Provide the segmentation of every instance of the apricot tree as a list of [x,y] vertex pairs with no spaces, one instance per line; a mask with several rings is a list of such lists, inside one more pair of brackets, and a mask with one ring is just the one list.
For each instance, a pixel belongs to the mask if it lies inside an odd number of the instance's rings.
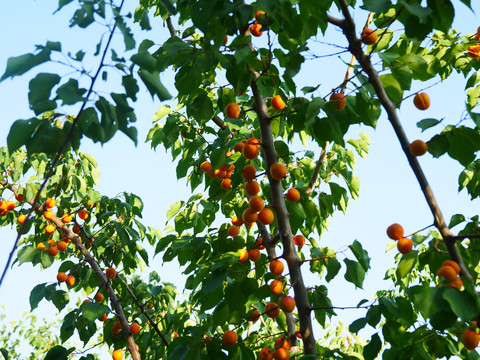
[[[130,15],[120,3],[78,0],[70,25],[85,29],[100,19],[109,24],[106,37],[97,46],[95,71],[85,72],[83,51],[63,54],[61,44],[49,41],[32,53],[10,58],[1,80],[18,76],[59,56],[66,56],[76,77],[40,72],[30,81],[28,99],[35,118],[14,121],[1,154],[1,224],[18,226],[18,238],[12,253],[19,264],[29,262],[44,268],[60,261],[58,283],[36,285],[29,298],[33,309],[45,298],[61,310],[70,309],[60,325],[60,343],[47,351],[46,359],[95,358],[95,350],[85,355],[63,344],[76,332],[85,345],[97,334],[118,360],[126,346],[133,359],[317,359],[374,359],[380,356],[387,359],[475,358],[479,337],[476,321],[480,313],[477,285],[478,245],[480,236],[478,215],[469,219],[460,214],[446,221],[416,157],[428,152],[436,158],[446,154],[464,166],[458,184],[475,200],[480,194],[479,178],[480,115],[474,111],[479,98],[478,55],[480,33],[461,34],[451,29],[455,11],[451,0],[430,0],[427,8],[419,1],[365,0],[361,6],[347,0],[281,0],[237,1],[217,0],[141,1]],[[354,175],[355,156],[367,157],[369,141],[364,133],[347,140],[347,132],[359,124],[374,127],[383,110],[391,124],[430,209],[434,224],[407,236],[402,226],[395,223],[386,233],[398,244],[397,266],[386,274],[393,288],[378,291],[375,297],[356,306],[367,308],[365,316],[350,324],[347,336],[329,331],[327,320],[338,317],[328,294],[328,283],[344,274],[344,279],[360,289],[370,265],[370,256],[358,240],[349,245],[350,255],[340,262],[334,249],[319,245],[329,219],[359,196],[359,179]],[[147,138],[153,148],[164,147],[176,164],[176,176],[189,182],[192,196],[174,203],[168,212],[171,232],[166,235],[141,223],[143,202],[137,195],[125,193],[119,199],[102,196],[96,188],[99,174],[94,156],[80,152],[83,136],[105,144],[120,130],[137,143],[135,106],[141,85],[163,102],[172,98],[160,80],[160,73],[174,70],[176,97],[157,111]],[[465,122],[444,125],[428,142],[409,142],[398,111],[417,83],[435,78],[446,80],[454,70],[465,76],[467,93]],[[302,71],[311,42],[332,26],[341,30],[351,61],[331,92],[314,83],[298,89],[295,76]],[[152,255],[161,255],[165,263],[177,259],[188,278],[184,286],[189,299],[178,303],[175,289],[152,271],[145,282],[139,275]],[[149,29],[165,24],[170,36],[164,41],[144,40],[137,46],[131,26]],[[135,51],[128,59],[111,42],[118,30],[123,36],[126,51]],[[120,92],[97,91],[99,77],[108,82],[122,84]],[[414,101],[419,110],[429,109],[428,94],[418,91]],[[428,118],[417,123],[421,129],[439,128],[440,120]],[[306,284],[304,272],[317,273],[322,285]],[[355,24],[351,11],[365,12],[366,24]],[[68,294],[76,292],[87,301],[72,305]],[[364,340],[355,335],[368,324],[371,336]],[[74,6],[71,0],[60,0],[59,8]],[[155,249],[150,255],[140,243],[147,242]],[[0,349],[7,359],[9,347]]]

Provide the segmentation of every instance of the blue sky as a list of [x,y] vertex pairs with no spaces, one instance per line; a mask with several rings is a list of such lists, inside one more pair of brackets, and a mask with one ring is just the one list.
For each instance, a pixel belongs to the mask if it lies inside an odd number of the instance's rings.
[[[389,240],[385,234],[387,226],[395,222],[403,224],[408,234],[431,224],[433,220],[423,196],[391,127],[383,114],[375,131],[364,127],[351,130],[351,137],[360,132],[367,132],[371,139],[371,148],[367,160],[358,159],[357,175],[361,181],[360,198],[358,202],[351,201],[346,217],[339,212],[332,221],[330,229],[321,240],[320,244],[338,250],[343,249],[357,238],[372,257],[372,269],[367,275],[365,290],[357,290],[341,276],[328,288],[335,306],[355,306],[361,298],[371,299],[376,289],[389,287],[381,282],[386,270],[394,265],[393,258],[397,250],[384,253]],[[188,199],[190,192],[185,183],[175,179],[175,167],[160,146],[155,153],[144,141],[153,115],[161,104],[142,89],[140,102],[135,105],[138,119],[139,145],[135,148],[133,143],[120,133],[102,147],[87,140],[82,143],[82,151],[92,153],[97,159],[101,170],[100,191],[112,197],[123,191],[133,192],[143,198],[145,203],[144,223],[163,230],[168,209],[175,201]],[[67,28],[66,23],[71,11],[68,7],[59,14],[52,15],[57,3],[53,1],[28,1],[28,11],[25,2],[0,2],[0,15],[2,50],[0,54],[0,73],[4,71],[7,58],[33,51],[34,44],[44,44],[46,40],[61,41],[73,53],[81,46],[88,51],[94,48],[98,32]],[[407,100],[399,112],[400,117],[410,140],[421,139],[427,141],[435,132],[421,133],[415,123],[424,118],[446,118],[447,123],[457,123],[462,116],[465,108],[464,78],[456,76],[429,89],[431,108],[422,112],[415,109],[411,100]],[[420,161],[447,221],[452,214],[463,213],[468,217],[478,214],[479,201],[471,202],[465,192],[458,194],[457,178],[461,168],[456,161],[447,158],[435,159],[427,153]],[[14,266],[0,290],[0,302],[6,305],[9,320],[19,318],[21,313],[29,310],[28,299],[31,288],[38,283],[55,281],[56,268],[41,272],[26,265],[20,268]],[[0,146],[4,146],[10,124],[15,120],[33,116],[27,104],[28,82],[33,73],[28,73],[22,77],[0,83],[0,107],[3,111],[0,126]],[[324,94],[343,80],[346,67],[337,57],[308,62],[297,79],[300,84],[314,85],[321,82],[320,91]],[[455,27],[465,34],[475,32],[480,19],[458,3]],[[165,280],[173,282],[182,290],[181,277],[176,266],[168,265],[162,267],[158,257],[153,266]],[[15,238],[14,231],[0,229],[4,251],[0,255],[1,270]],[[346,44],[339,31],[330,28],[326,41],[341,45]],[[153,33],[139,35],[153,38],[160,42],[168,36],[159,21],[154,20],[162,29]],[[343,311],[339,316],[348,323],[365,312]],[[362,26],[368,14],[358,9],[354,14],[355,20]],[[172,74],[164,74],[163,81],[169,90],[174,93]],[[324,284],[315,276],[306,276],[307,285]],[[436,79],[425,84],[417,83],[411,89],[415,92],[434,83]],[[42,303],[38,312],[42,316],[48,316],[49,307]],[[324,46],[318,49],[333,53],[338,50]],[[345,63],[351,59],[348,55],[341,55]],[[476,9],[480,11],[480,4],[476,3]],[[12,291],[17,295],[11,298]]]

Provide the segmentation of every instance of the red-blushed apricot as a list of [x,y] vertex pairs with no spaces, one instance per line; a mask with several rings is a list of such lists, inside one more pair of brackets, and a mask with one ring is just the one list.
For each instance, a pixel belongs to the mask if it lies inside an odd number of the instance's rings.
[[443,266],[438,269],[437,274],[438,277],[443,278],[450,282],[455,280],[457,278],[457,274],[455,269],[453,267],[449,266]]
[[279,260],[272,260],[269,265],[270,272],[275,275],[277,275],[277,276],[282,274],[284,270],[284,264]]
[[240,142],[235,145],[234,150],[236,152],[242,152],[244,146],[246,142],[246,140],[245,140],[241,142]]
[[50,224],[46,226],[45,230],[48,234],[52,234],[55,231],[56,227],[54,225]]
[[75,284],[75,280],[76,280],[74,276],[73,275],[69,275],[66,280],[66,284],[71,287],[72,286]]
[[375,30],[369,29],[370,28],[365,28],[362,32],[361,36],[361,40],[364,44],[369,45],[376,43],[378,36]]
[[252,249],[248,251],[249,259],[253,262],[255,262],[259,260],[261,255],[259,250],[257,249]]
[[269,208],[264,208],[263,210],[258,213],[258,220],[264,225],[268,225],[272,223],[274,219],[274,215],[273,211]]
[[286,104],[280,95],[277,95],[273,97],[271,103],[272,107],[277,110],[281,110],[285,108]]
[[112,324],[112,328],[111,330],[113,334],[117,334],[120,333],[121,329],[121,325],[119,320],[116,320],[116,321],[113,326]]
[[236,216],[235,215],[232,219],[232,224],[238,226],[244,225],[242,224],[245,222],[241,219],[240,219]]
[[60,252],[62,252],[66,251],[67,247],[67,243],[64,241],[60,241],[57,243],[57,247]]
[[108,317],[106,313],[105,313],[97,319],[100,320],[98,321],[104,322]]
[[255,20],[258,21],[258,19],[262,14],[266,14],[265,11],[261,10],[257,10],[259,11],[256,11],[255,16]]
[[123,352],[120,350],[115,350],[112,354],[112,356],[113,360],[122,360],[123,358]]
[[305,243],[305,237],[303,235],[299,234],[294,237],[294,242],[297,246],[302,247]]
[[251,34],[256,37],[260,37],[262,34],[262,25],[258,23],[255,23],[251,25],[249,29]]
[[258,238],[255,243],[254,246],[254,248],[256,248],[260,250],[263,250],[265,248],[263,244],[262,246],[263,240],[262,238]]
[[227,171],[222,169],[217,169],[214,171],[215,177],[222,179],[225,178],[226,174],[227,176]]
[[272,360],[274,354],[272,349],[267,348],[263,348],[259,353],[258,356],[258,360]]
[[101,293],[99,292],[94,296],[94,300],[97,302],[103,302],[104,298],[104,295]]
[[230,103],[226,106],[225,110],[225,114],[227,118],[233,119],[237,118],[240,114],[240,108],[238,104],[234,103]]
[[291,348],[291,344],[289,340],[284,337],[280,337],[276,339],[274,344],[274,348],[277,349],[282,347],[288,350],[289,349]]
[[246,181],[254,179],[256,174],[257,170],[254,165],[245,165],[245,166],[242,171],[241,175]]
[[224,346],[229,347],[233,346],[237,343],[238,339],[238,336],[236,332],[231,330],[229,330],[225,332],[222,337],[222,342]]
[[430,104],[430,100],[429,95],[423,92],[421,93],[417,93],[414,98],[414,105],[420,110],[425,110],[429,108]]
[[260,313],[256,308],[250,315],[250,321],[254,323],[257,322],[260,317],[261,314]]
[[222,180],[221,185],[221,186],[223,190],[227,190],[232,187],[231,180],[232,179],[226,178]]
[[460,273],[460,267],[458,263],[452,260],[446,260],[442,263],[442,267],[444,266],[448,266],[453,267],[457,275]]
[[73,217],[72,215],[67,213],[68,214],[64,214],[63,218],[62,216],[62,220],[64,223],[68,223],[72,221]]
[[133,334],[138,334],[140,330],[140,325],[137,323],[135,322],[131,324],[129,328],[130,328],[130,332]]
[[254,181],[249,181],[244,183],[244,189],[246,194],[250,196],[254,196],[258,194],[260,190],[260,186],[259,186],[258,182]]
[[87,219],[89,215],[87,211],[82,209],[78,211],[78,216],[83,220]]
[[253,196],[249,201],[249,207],[252,211],[259,212],[263,210],[264,208],[264,202],[262,198],[258,196]]
[[47,249],[44,243],[40,242],[42,243],[37,244],[37,248],[41,250],[46,251]]
[[116,274],[116,272],[114,268],[110,267],[106,269],[106,274],[107,278],[111,279],[115,278]]
[[413,242],[411,239],[407,238],[402,238],[398,240],[397,247],[399,252],[405,255],[411,252],[413,247]]
[[404,229],[400,224],[396,223],[394,223],[387,228],[387,235],[390,239],[397,240],[403,238],[404,234]]
[[476,45],[470,45],[472,46],[468,46],[467,54],[471,57],[474,58],[479,58],[480,56],[480,46]]
[[278,301],[278,307],[286,313],[290,313],[295,309],[296,303],[294,298],[290,296],[283,296],[285,297],[281,297]]
[[336,110],[339,111],[344,109],[346,105],[346,101],[347,99],[344,93],[333,93],[330,97],[329,102],[332,103],[336,104]]
[[265,313],[268,317],[273,318],[275,318],[279,316],[280,310],[278,306],[275,302],[270,302],[265,305]]
[[289,350],[282,347],[277,349],[276,349],[274,353],[274,359],[277,360],[289,360],[290,358],[290,354]]
[[286,200],[290,202],[298,202],[300,199],[300,193],[297,189],[293,188],[291,188],[287,191],[286,196]]
[[65,282],[67,279],[67,275],[63,272],[59,272],[57,275],[57,281],[60,282]]
[[232,237],[237,237],[240,231],[239,227],[235,225],[231,225],[227,230],[228,235]]
[[247,224],[255,223],[257,221],[258,217],[257,213],[249,208],[248,208],[246,209],[245,209],[242,215],[242,217],[243,221]]
[[428,148],[428,144],[421,140],[414,140],[409,146],[409,152],[414,156],[420,156],[424,155],[427,152]]
[[49,208],[49,209],[54,207],[56,203],[56,200],[52,198],[48,198],[46,201],[46,207]]
[[7,201],[6,204],[6,208],[8,211],[12,211],[14,210],[16,206],[14,202],[12,201]]
[[258,147],[254,145],[250,144],[245,144],[243,147],[242,152],[243,156],[248,159],[252,160],[258,157],[259,151]]
[[54,257],[55,256],[58,254],[58,249],[56,245],[53,245],[49,247],[48,252],[49,255]]
[[269,284],[271,292],[275,295],[279,295],[283,291],[284,287],[284,285],[282,281],[277,279],[274,280]]
[[19,194],[18,191],[15,195],[15,199],[20,202],[24,201],[25,197],[25,194]]
[[248,251],[245,249],[239,249],[237,251],[239,255],[239,261],[242,262],[246,261],[249,257]]
[[213,168],[210,162],[209,161],[206,161],[202,162],[200,166],[200,170],[204,172],[209,172],[213,170]]
[[466,329],[462,335],[462,336],[461,340],[464,346],[469,350],[474,350],[478,345],[480,340],[480,336],[477,331],[470,327]]
[[74,225],[72,228],[72,231],[77,234],[80,233],[81,229],[78,225]]
[[284,178],[285,177],[287,173],[287,169],[285,165],[278,163],[274,163],[276,164],[272,164],[270,168],[270,174],[272,178],[276,180],[280,180]]

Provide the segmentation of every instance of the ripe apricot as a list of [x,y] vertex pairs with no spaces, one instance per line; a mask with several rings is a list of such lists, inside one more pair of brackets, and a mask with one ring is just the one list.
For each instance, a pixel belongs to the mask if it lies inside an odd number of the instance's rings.
[[338,104],[336,106],[336,110],[338,110],[339,111],[344,109],[346,105],[346,101],[347,99],[344,93],[333,93],[330,97],[330,102]]
[[116,272],[114,268],[110,267],[106,269],[106,274],[107,278],[112,279],[116,276]]
[[387,235],[390,239],[397,240],[403,238],[404,234],[404,229],[400,224],[396,223],[394,223],[387,228]]
[[107,318],[107,314],[105,313],[100,317],[98,319],[99,321],[104,322]]
[[270,170],[270,174],[272,178],[276,180],[280,180],[284,178],[285,177],[287,173],[287,169],[285,165],[278,163],[274,163],[276,164],[271,165]]
[[461,278],[457,277],[452,281],[450,282],[450,286],[453,287],[454,287],[460,290],[463,286],[463,280]]
[[15,204],[13,201],[7,201],[6,203],[6,207],[8,211],[12,211],[14,210],[16,205]]
[[227,171],[226,170],[219,168],[221,169],[217,169],[214,171],[215,177],[222,179],[226,177],[227,173]]
[[266,13],[264,12],[266,11],[261,10],[257,10],[259,11],[256,11],[255,16],[255,20],[258,21],[259,16]]
[[290,202],[298,202],[300,199],[300,193],[297,189],[293,188],[291,188],[287,191],[286,196],[286,200]]
[[48,254],[51,256],[56,256],[58,253],[58,249],[56,245],[52,245],[48,250]]
[[249,259],[253,262],[255,262],[259,260],[261,255],[259,250],[257,249],[250,249],[248,253]]
[[48,220],[52,220],[54,216],[54,215],[51,211],[47,210],[49,211],[45,211],[43,215],[44,215],[44,218]]
[[227,44],[228,40],[228,35],[225,35],[224,39],[222,44],[225,46]]
[[79,226],[78,225],[74,225],[72,228],[72,231],[77,234],[80,233],[81,230]]
[[102,293],[98,292],[94,297],[94,300],[97,302],[103,302],[104,298],[104,295]]
[[238,235],[240,231],[239,227],[235,225],[231,225],[228,229],[227,232],[229,236],[234,237],[238,236]]
[[122,360],[123,358],[123,352],[120,350],[115,350],[112,354],[112,356],[113,360]]
[[264,225],[268,225],[272,223],[274,219],[274,215],[273,211],[269,208],[266,208],[264,209],[258,213],[258,220]]
[[247,181],[249,182],[245,182],[244,187],[245,193],[250,196],[254,196],[257,195],[260,190],[260,186],[259,186],[258,182],[254,181]]
[[477,45],[470,45],[472,46],[468,46],[467,54],[471,57],[474,58],[479,58],[480,56],[480,47]]
[[72,215],[67,213],[68,214],[64,214],[63,218],[62,216],[62,220],[64,223],[68,223],[71,222],[73,217]]
[[267,348],[263,348],[259,353],[258,356],[258,360],[272,360],[274,354],[272,349]]
[[226,178],[222,180],[221,185],[221,186],[223,190],[227,190],[232,187],[231,180],[232,179]]
[[37,248],[41,250],[46,251],[46,247],[44,243],[40,242],[42,243],[37,244]]
[[368,45],[372,45],[373,44],[377,41],[378,37],[376,31],[368,28],[365,28],[362,32],[361,36],[361,40],[364,44]]
[[277,110],[281,110],[285,108],[286,105],[284,101],[280,95],[277,95],[273,97],[271,103],[273,108]]
[[209,161],[205,161],[203,162],[202,162],[200,166],[200,170],[204,172],[209,172],[213,170],[211,163]]
[[257,221],[258,217],[257,213],[249,208],[248,208],[246,209],[245,209],[242,215],[242,217],[243,221],[247,224],[255,223]]
[[263,348],[259,353],[258,356],[258,360],[272,360],[274,354],[272,349],[267,348]]
[[21,214],[17,217],[17,221],[19,224],[23,224],[24,223],[26,219],[26,215],[22,214]]
[[258,23],[255,23],[251,25],[249,29],[251,34],[256,37],[260,37],[262,34],[262,25]]
[[289,349],[291,348],[291,344],[289,340],[284,337],[280,337],[276,339],[274,344],[274,348],[277,349],[282,347],[288,350]]
[[23,194],[17,194],[19,193],[15,194],[15,199],[20,202],[24,201],[25,197],[25,195]]
[[222,337],[222,342],[224,346],[230,347],[236,344],[238,340],[238,336],[235,331],[229,330],[225,332]]
[[138,334],[140,330],[140,326],[139,324],[134,322],[130,326],[130,332],[133,334]]
[[227,118],[233,119],[237,118],[240,114],[240,108],[238,104],[234,103],[230,103],[226,106],[225,110],[225,114]]
[[245,158],[252,160],[256,158],[257,158],[258,154],[259,154],[259,150],[258,146],[251,144],[245,144],[242,149],[242,153]]
[[245,249],[240,249],[236,251],[239,253],[239,261],[242,262],[246,261],[249,257],[248,251]]
[[453,267],[457,275],[460,273],[460,267],[458,263],[452,260],[446,260],[442,263],[442,267],[444,266],[448,266]]
[[71,287],[72,286],[75,284],[75,280],[76,280],[74,276],[73,275],[69,275],[66,280],[66,284]]
[[244,146],[246,142],[246,140],[245,140],[241,142],[240,142],[235,145],[234,150],[236,152],[242,152]]
[[65,282],[67,279],[67,275],[63,272],[59,272],[57,275],[57,281],[60,282]]
[[305,237],[303,235],[299,234],[294,237],[294,242],[297,246],[302,247],[305,243]]
[[429,108],[430,104],[430,99],[428,95],[426,93],[422,92],[423,93],[417,93],[414,98],[414,105],[420,110],[425,110]]
[[278,306],[275,302],[270,302],[265,305],[265,313],[268,317],[273,318],[275,318],[279,316],[280,310]]
[[413,247],[413,242],[411,239],[407,238],[402,238],[398,240],[397,247],[400,253],[405,254],[407,254],[411,252]]
[[289,350],[282,347],[277,349],[276,349],[274,353],[274,359],[277,360],[289,360],[290,358],[290,354]]
[[421,140],[415,140],[409,145],[409,149],[410,153],[414,156],[420,156],[424,155],[427,152],[428,148],[428,144]]
[[466,329],[462,335],[462,336],[461,340],[464,346],[469,350],[473,350],[478,346],[480,339],[480,335],[477,333],[478,332],[470,327]]
[[286,313],[290,313],[295,309],[296,303],[294,298],[290,296],[283,296],[285,297],[281,297],[278,301],[278,307]]
[[237,216],[234,216],[232,219],[232,224],[237,226],[241,226],[244,222],[241,218],[240,220]]
[[250,315],[250,322],[251,320],[254,324],[259,319],[261,314],[260,313],[259,311],[255,309]]
[[254,165],[246,165],[245,166],[243,169],[241,174],[244,179],[248,181],[254,179],[257,171]]
[[56,202],[56,200],[52,198],[48,198],[46,201],[46,207],[49,208],[53,208],[55,206]]
[[275,295],[279,295],[283,290],[284,289],[284,285],[282,281],[277,279],[274,279],[270,284],[270,288],[271,292]]
[[284,263],[279,260],[272,260],[269,265],[270,272],[275,275],[280,275],[283,273],[284,269]]
[[263,239],[262,238],[258,238],[255,243],[254,246],[254,248],[258,248],[259,250],[263,250],[265,247],[261,244],[263,243]]
[[56,227],[54,225],[50,224],[46,226],[45,230],[48,234],[52,234],[55,231]]
[[455,269],[453,267],[449,266],[443,266],[439,268],[437,272],[437,276],[441,278],[442,277],[449,281],[449,282],[453,281],[457,278],[457,274]]
[[61,252],[62,252],[66,251],[67,247],[67,243],[64,241],[59,241],[56,246],[57,246],[58,250]]
[[262,198],[258,196],[253,196],[255,197],[250,198],[249,203],[249,207],[252,211],[259,212],[263,210],[264,208],[264,202]]
[[112,327],[111,331],[112,331],[113,334],[117,334],[120,333],[121,329],[121,325],[119,320],[116,320],[116,321]]

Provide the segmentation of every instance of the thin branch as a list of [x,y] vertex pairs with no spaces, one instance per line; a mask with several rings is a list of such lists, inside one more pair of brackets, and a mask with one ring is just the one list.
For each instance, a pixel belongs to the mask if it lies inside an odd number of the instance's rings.
[[308,195],[310,194],[317,179],[318,178],[320,169],[323,163],[324,159],[326,155],[326,149],[329,145],[329,141],[327,141],[324,149],[322,149],[319,159],[314,170],[314,172],[306,190],[306,194]]
[[228,129],[228,125],[219,117],[216,114],[212,119],[214,123],[218,126],[223,130],[224,130]]
[[172,21],[170,16],[169,15],[166,19],[166,21],[167,27],[170,33],[171,37],[173,37],[177,36],[175,28],[173,25]]

